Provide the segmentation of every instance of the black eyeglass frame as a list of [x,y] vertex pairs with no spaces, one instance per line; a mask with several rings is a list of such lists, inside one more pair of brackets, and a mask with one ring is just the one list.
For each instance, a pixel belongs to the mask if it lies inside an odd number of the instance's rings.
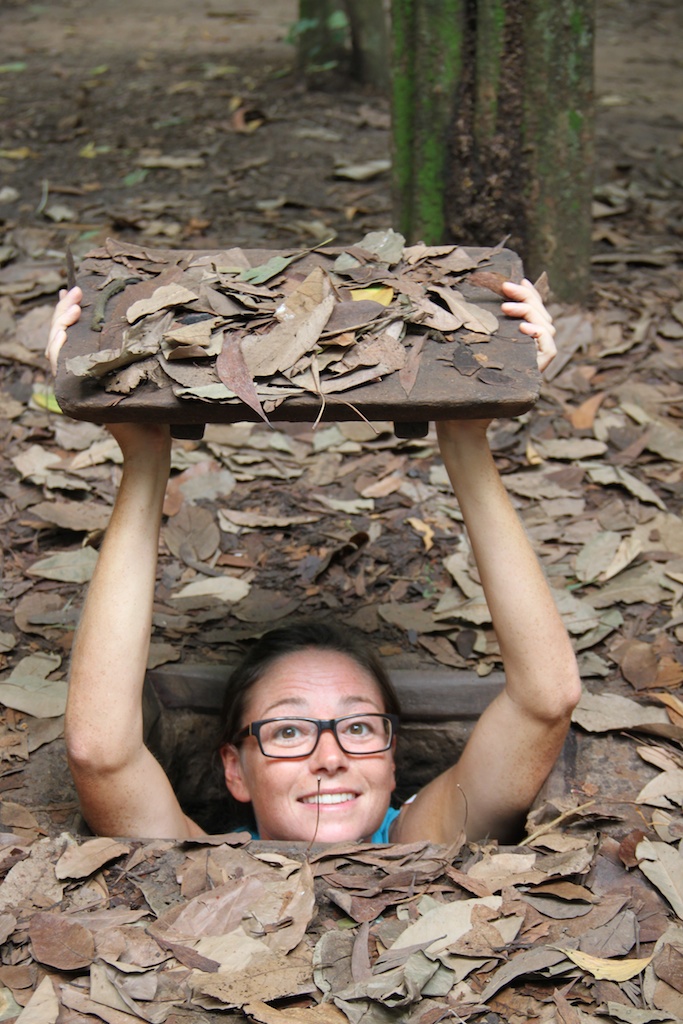
[[[358,713],[334,719],[325,720],[303,717],[289,716],[257,720],[248,724],[237,733],[233,741],[234,746],[251,735],[256,738],[263,756],[275,759],[298,759],[310,757],[316,749],[323,731],[332,731],[337,743],[342,751],[349,756],[356,757],[371,756],[389,750],[399,730],[400,720],[398,715],[386,712],[384,713]],[[277,722],[293,722],[313,722],[317,727],[317,734],[313,746],[307,754],[270,754],[265,752],[261,741],[260,732],[262,726]],[[390,721],[391,731],[385,746],[379,749],[366,752],[350,751],[346,750],[341,741],[337,731],[338,724],[353,718],[380,718]]]

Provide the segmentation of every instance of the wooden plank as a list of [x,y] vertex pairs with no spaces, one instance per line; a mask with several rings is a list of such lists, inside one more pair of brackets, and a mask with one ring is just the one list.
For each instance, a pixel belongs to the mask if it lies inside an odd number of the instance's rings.
[[[501,690],[504,683],[503,673],[495,672],[481,679],[475,672],[430,670],[396,670],[390,671],[390,676],[398,694],[402,709],[402,719],[406,722],[438,722],[475,719]],[[146,682],[162,709],[189,709],[203,713],[218,714],[221,710],[226,683],[231,667],[206,664],[165,665],[147,673]]]
[[[320,400],[314,396],[290,397],[268,415],[272,421],[354,420],[361,416],[371,421],[388,420],[405,424],[421,423],[446,418],[471,418],[514,417],[528,410],[538,398],[540,383],[533,340],[519,333],[517,320],[499,316],[500,330],[485,343],[469,345],[473,353],[484,353],[490,362],[504,370],[495,383],[485,383],[475,375],[462,375],[449,361],[448,346],[429,336],[424,347],[420,371],[410,396],[406,396],[396,373],[348,391],[328,395],[321,417]],[[89,271],[87,258],[79,269],[78,282],[84,293],[84,312],[79,323],[70,328],[65,357],[61,359],[55,385],[55,394],[63,411],[74,418],[102,422],[147,421],[180,425],[259,420],[257,414],[242,402],[227,403],[175,397],[171,386],[140,385],[127,395],[107,393],[100,382],[68,373],[66,359],[98,351],[102,335],[91,329],[92,314],[103,278]],[[522,264],[516,253],[505,249],[491,257],[486,267],[515,280],[521,280]],[[499,314],[500,298],[489,290],[469,284],[466,279],[458,286],[465,298]],[[297,273],[306,272],[318,265],[330,270],[339,249],[327,249],[309,254],[296,262]],[[243,250],[253,266],[260,265],[275,254],[272,250]],[[107,304],[104,316],[112,316],[112,309],[125,309],[125,289]],[[208,254],[190,250],[166,250],[176,261]],[[482,250],[472,247],[467,251],[476,257]]]

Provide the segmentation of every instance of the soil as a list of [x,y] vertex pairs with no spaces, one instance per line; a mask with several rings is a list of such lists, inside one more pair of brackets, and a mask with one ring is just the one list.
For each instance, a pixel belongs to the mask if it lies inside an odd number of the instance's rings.
[[[330,238],[343,245],[391,224],[390,180],[386,172],[359,181],[337,176],[338,168],[389,159],[390,149],[388,101],[350,80],[342,68],[306,77],[296,69],[294,51],[285,38],[298,13],[294,0],[272,0],[265,4],[210,0],[194,4],[140,0],[66,0],[54,5],[4,0],[0,49],[0,263],[12,268],[44,266],[53,270],[24,293],[5,284],[2,312],[23,316],[52,302],[62,279],[65,243],[69,241],[76,259],[108,236],[164,247],[189,248],[311,246]],[[596,63],[596,201],[594,282],[589,311],[603,327],[621,323],[627,333],[646,309],[655,310],[646,344],[625,346],[618,367],[592,382],[650,378],[643,353],[657,348],[656,325],[671,321],[670,309],[683,297],[683,123],[680,104],[682,79],[680,45],[683,10],[678,0],[598,0]],[[25,570],[45,546],[29,523],[22,528],[12,458],[29,443],[55,446],[53,425],[34,413],[7,421],[0,475],[5,502],[2,520],[6,577],[2,610],[4,627],[16,631],[18,646],[4,661],[8,669],[31,650],[50,648],[50,636],[16,630],[14,606],[29,578]],[[2,778],[8,797],[31,809],[46,832],[78,825],[60,743],[50,743]],[[596,752],[578,755],[573,767],[587,793],[609,763],[621,789],[634,791],[647,776],[632,752],[612,737]],[[34,380],[45,376],[45,364],[2,356],[2,392],[26,403]],[[378,620],[378,642],[408,665],[429,663],[429,654]],[[647,622],[657,623],[657,610],[643,601],[623,632],[631,638],[647,634]],[[265,584],[286,592],[285,563],[292,547],[270,561]],[[633,693],[613,661],[601,686],[606,692]],[[681,515],[683,480],[669,477],[665,496],[669,511]],[[251,504],[272,500],[267,485],[255,484]],[[197,657],[205,653],[191,634],[183,646]],[[556,396],[538,415],[558,414],[561,403]],[[57,645],[68,654],[68,641],[62,637]],[[675,321],[666,336],[676,342]],[[669,415],[682,415],[674,401]]]

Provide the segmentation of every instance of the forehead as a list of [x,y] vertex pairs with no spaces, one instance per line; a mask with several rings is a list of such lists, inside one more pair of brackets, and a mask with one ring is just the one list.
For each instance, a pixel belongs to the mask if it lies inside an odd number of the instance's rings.
[[315,717],[333,717],[372,705],[374,710],[385,710],[385,704],[380,687],[372,674],[361,666],[351,657],[341,653],[316,649],[307,649],[280,657],[268,668],[250,691],[245,708],[247,718],[252,719],[267,716],[271,711],[277,715],[286,714],[290,711]]

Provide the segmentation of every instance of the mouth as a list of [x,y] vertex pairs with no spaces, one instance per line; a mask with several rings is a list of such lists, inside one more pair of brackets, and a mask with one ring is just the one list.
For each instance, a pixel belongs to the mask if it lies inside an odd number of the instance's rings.
[[315,794],[301,798],[301,802],[305,804],[320,805],[327,805],[338,804],[350,801],[356,799],[357,794],[352,792],[336,792],[334,793],[325,793]]

